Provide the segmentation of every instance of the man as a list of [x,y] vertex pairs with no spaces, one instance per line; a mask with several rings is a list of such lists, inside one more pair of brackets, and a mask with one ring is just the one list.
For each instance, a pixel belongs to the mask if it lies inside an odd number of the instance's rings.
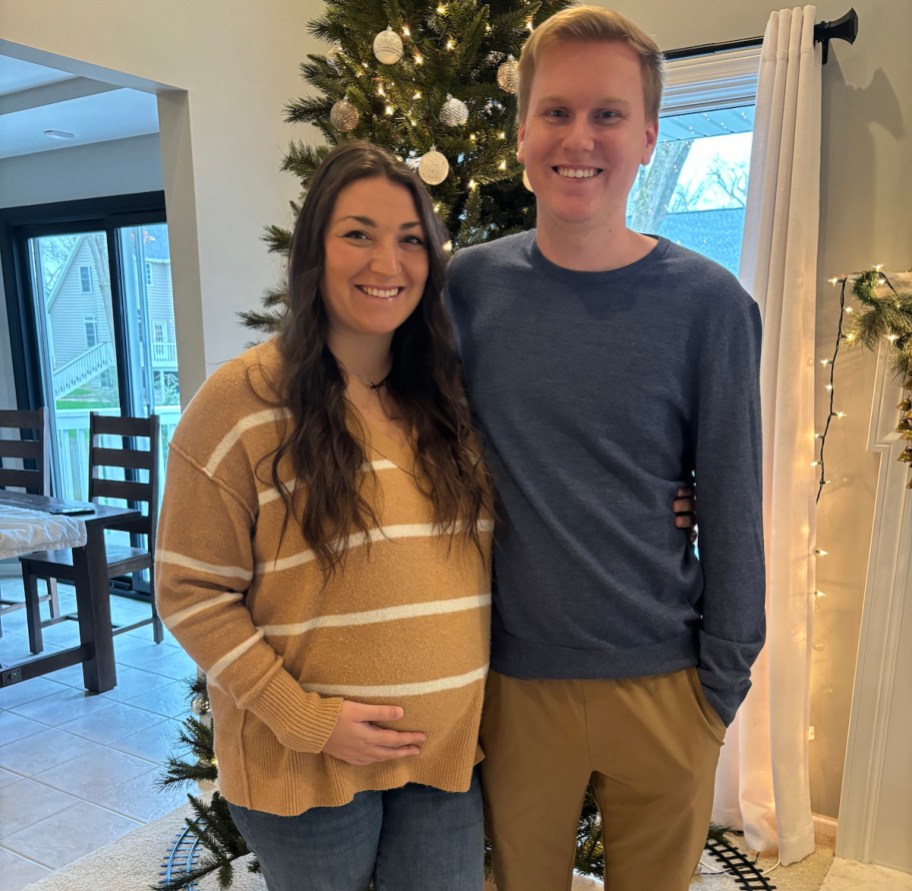
[[[764,641],[764,594],[758,378],[760,322],[756,305],[730,274],[710,261],[664,240],[626,229],[624,208],[639,166],[648,162],[656,143],[662,83],[662,53],[638,27],[617,14],[597,7],[576,7],[557,14],[534,31],[520,60],[518,155],[537,198],[537,229],[458,252],[451,265],[449,294],[474,407],[498,490],[492,659],[482,731],[483,774],[498,891],[559,891],[570,887],[580,805],[590,782],[603,818],[606,886],[612,891],[680,891],[687,888],[706,838],[719,745],[749,686],[750,667]],[[695,477],[699,501],[700,555],[665,518],[678,486]]]

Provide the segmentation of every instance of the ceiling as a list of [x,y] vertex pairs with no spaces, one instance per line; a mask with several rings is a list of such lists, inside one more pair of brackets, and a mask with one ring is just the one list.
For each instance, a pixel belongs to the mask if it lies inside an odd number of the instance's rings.
[[[122,87],[0,54],[0,159],[159,132],[156,95]],[[73,135],[48,136],[47,131]]]

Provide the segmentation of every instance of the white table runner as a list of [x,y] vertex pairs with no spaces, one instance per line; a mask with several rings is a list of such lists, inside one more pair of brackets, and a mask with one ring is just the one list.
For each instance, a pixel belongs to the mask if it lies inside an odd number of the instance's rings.
[[85,523],[78,518],[52,515],[45,512],[8,505],[0,505],[0,560],[39,550],[80,547],[86,544],[87,535]]

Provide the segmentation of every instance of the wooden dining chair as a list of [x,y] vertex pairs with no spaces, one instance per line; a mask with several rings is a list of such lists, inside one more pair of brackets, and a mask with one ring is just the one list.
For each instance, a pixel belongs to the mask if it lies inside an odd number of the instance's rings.
[[[20,490],[32,494],[50,496],[49,430],[48,415],[45,407],[31,410],[0,410],[0,489]],[[56,580],[48,579],[48,595],[40,597],[41,602],[48,601],[51,618],[57,618],[60,614]],[[26,607],[26,601],[9,599],[0,592],[0,619],[4,614]],[[0,636],[2,636],[2,624],[0,624]]]
[[[159,473],[160,423],[158,415],[154,414],[147,418],[113,416],[91,413],[89,425],[89,499],[141,509],[142,517],[110,524],[109,529],[129,533],[131,544],[127,546],[106,542],[108,580],[119,580],[129,577],[129,584],[121,591],[111,592],[151,601],[151,616],[126,625],[114,626],[113,634],[121,634],[152,623],[155,643],[163,641],[163,627],[155,605],[154,557],[159,498]],[[37,578],[53,578],[71,582],[75,580],[72,549],[29,553],[20,557],[26,601],[31,607],[37,596]],[[74,614],[35,622],[34,635],[38,653],[43,647],[41,628],[65,619],[76,619]],[[135,583],[143,571],[149,572],[149,593],[140,592]],[[30,607],[30,623],[36,612]],[[146,440],[147,446],[140,446],[138,440]]]

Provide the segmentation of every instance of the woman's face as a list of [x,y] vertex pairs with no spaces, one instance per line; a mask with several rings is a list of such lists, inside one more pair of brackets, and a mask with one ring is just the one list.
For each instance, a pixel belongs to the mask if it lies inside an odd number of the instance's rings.
[[339,193],[325,233],[325,262],[322,281],[322,295],[328,316],[330,340],[354,335],[391,338],[393,333],[413,312],[421,299],[428,274],[427,236],[411,194],[405,187],[380,176],[354,181]]

